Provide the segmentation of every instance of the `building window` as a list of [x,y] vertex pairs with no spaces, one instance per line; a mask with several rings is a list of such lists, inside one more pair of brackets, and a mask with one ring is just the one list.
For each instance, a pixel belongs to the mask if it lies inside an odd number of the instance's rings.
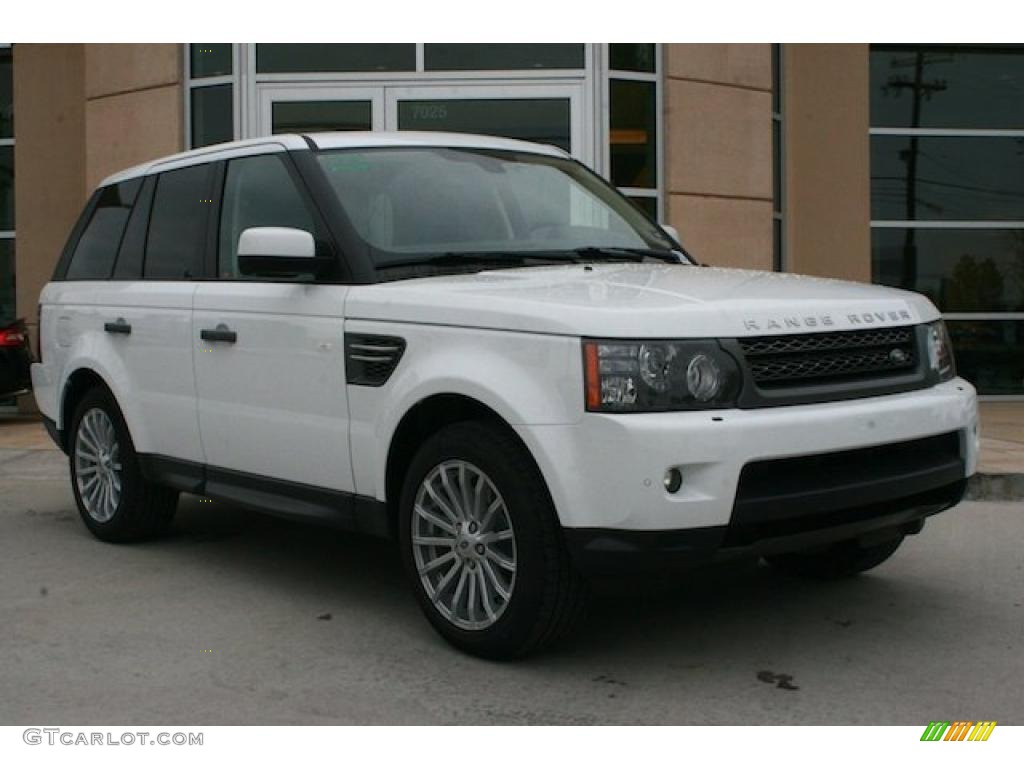
[[15,212],[14,157],[13,66],[12,46],[8,44],[0,45],[0,325],[15,319],[16,308],[15,295]]
[[871,167],[872,261],[874,281],[925,293],[942,310],[952,335],[961,373],[986,396],[1024,396],[1024,245],[1024,46],[879,45],[871,47]]
[[608,72],[608,152],[607,175],[611,182],[654,221],[664,218],[660,208],[661,166],[661,109],[660,50],[657,44],[609,44],[607,48]]
[[426,70],[445,71],[492,70],[577,69],[583,69],[585,60],[584,44],[424,44],[424,65]]
[[235,126],[237,92],[234,75],[236,51],[234,44],[189,44],[186,60],[188,64],[186,75],[188,97],[186,101],[188,146],[196,148],[234,140],[237,136]]
[[[14,131],[13,75],[13,51],[10,44],[0,44],[0,325],[5,325],[16,318],[15,242]],[[14,399],[0,400],[0,409],[5,410],[15,405]]]
[[773,244],[772,259],[773,271],[784,271],[785,266],[784,169],[783,78],[782,72],[783,60],[782,44],[772,44],[771,49],[772,79],[772,136],[773,158],[772,170],[773,176]]
[[185,101],[187,145],[194,148],[231,140],[285,133],[356,130],[404,130],[468,132],[511,137],[559,146],[612,182],[652,219],[661,219],[663,176],[661,49],[658,44],[466,44],[412,43],[378,45],[344,44],[187,44]]

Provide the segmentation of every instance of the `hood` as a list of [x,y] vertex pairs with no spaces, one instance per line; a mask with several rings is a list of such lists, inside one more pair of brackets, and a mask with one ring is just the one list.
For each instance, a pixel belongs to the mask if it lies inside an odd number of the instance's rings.
[[781,273],[662,264],[583,264],[493,270],[467,275],[436,276],[353,287],[346,301],[346,316],[351,319],[385,320],[553,334],[622,338],[733,337],[799,333],[904,325],[937,319],[940,314],[924,296],[881,286]]

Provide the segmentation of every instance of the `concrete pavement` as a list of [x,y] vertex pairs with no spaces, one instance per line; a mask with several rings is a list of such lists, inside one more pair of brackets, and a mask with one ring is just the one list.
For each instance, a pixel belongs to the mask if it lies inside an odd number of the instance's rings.
[[53,450],[0,449],[0,724],[456,723],[923,724],[936,719],[994,719],[1003,724],[1024,724],[1024,511],[1020,503],[967,503],[934,519],[888,563],[854,581],[825,585],[792,581],[763,566],[744,564],[696,571],[670,583],[627,585],[601,592],[576,640],[559,650],[514,664],[494,664],[466,657],[444,645],[421,617],[389,544],[258,516],[192,497],[184,497],[172,535],[159,542],[127,546],[106,545],[90,537],[74,509],[63,456]]

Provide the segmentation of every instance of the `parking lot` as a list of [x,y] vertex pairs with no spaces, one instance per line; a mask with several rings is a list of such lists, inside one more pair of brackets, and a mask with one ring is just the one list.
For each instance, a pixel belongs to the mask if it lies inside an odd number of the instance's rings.
[[868,575],[840,584],[808,584],[782,577],[764,566],[744,564],[700,570],[665,583],[605,585],[579,635],[562,649],[516,663],[496,664],[465,657],[444,644],[421,617],[389,544],[254,515],[194,497],[183,497],[172,536],[159,542],[129,546],[106,545],[91,538],[75,512],[62,453],[0,447],[0,723],[127,724],[341,723],[576,724],[627,723],[716,724],[923,724],[936,719],[992,719],[1004,724],[1024,724],[1024,509],[1020,503],[967,503],[934,519],[891,560]]

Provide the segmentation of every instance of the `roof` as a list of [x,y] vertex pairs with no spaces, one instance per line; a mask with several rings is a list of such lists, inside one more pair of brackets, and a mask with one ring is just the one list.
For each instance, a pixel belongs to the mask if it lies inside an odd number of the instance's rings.
[[567,153],[554,146],[498,137],[461,133],[392,131],[388,132],[327,132],[304,134],[285,134],[213,145],[160,158],[126,169],[105,178],[99,186],[105,186],[141,176],[181,167],[243,156],[310,148],[310,142],[317,149],[369,148],[374,147],[443,147],[488,149],[525,152],[558,157],[569,157]]

